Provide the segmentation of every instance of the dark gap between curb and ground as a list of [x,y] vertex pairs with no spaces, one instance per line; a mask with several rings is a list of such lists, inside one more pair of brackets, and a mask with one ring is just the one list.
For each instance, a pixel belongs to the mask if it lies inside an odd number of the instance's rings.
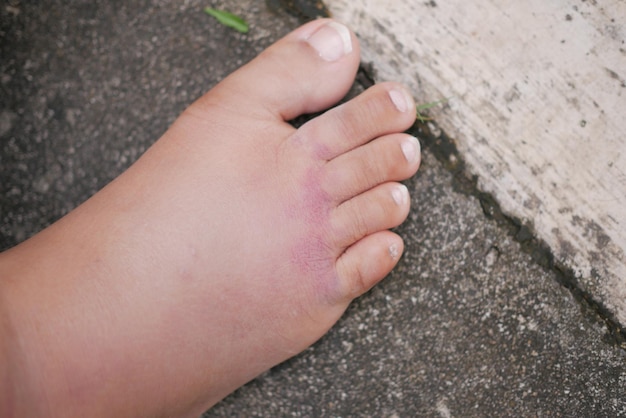
[[559,284],[567,289],[581,306],[581,310],[587,315],[594,315],[604,323],[607,330],[605,341],[626,351],[626,329],[621,326],[613,313],[608,310],[605,305],[588,292],[582,289],[576,276],[572,269],[555,259],[554,254],[546,243],[537,237],[532,224],[525,223],[518,218],[504,213],[493,195],[482,191],[478,187],[477,176],[469,174],[464,160],[460,154],[454,140],[441,130],[434,120],[423,123],[418,120],[408,132],[420,138],[423,146],[431,152],[436,158],[453,176],[453,187],[457,192],[477,198],[486,217],[495,220],[498,225],[503,228],[520,244],[522,249],[538,264],[545,269],[553,272]]

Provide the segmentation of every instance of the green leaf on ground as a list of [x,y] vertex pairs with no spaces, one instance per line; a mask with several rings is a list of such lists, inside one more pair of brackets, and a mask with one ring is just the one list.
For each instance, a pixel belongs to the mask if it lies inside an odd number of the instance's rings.
[[207,7],[204,8],[204,12],[214,17],[221,23],[226,26],[230,27],[242,33],[247,33],[249,29],[248,25],[243,19],[238,16],[228,12]]
[[432,119],[423,115],[420,113],[426,110],[434,107],[440,104],[444,104],[450,100],[450,98],[446,98],[441,100],[440,100],[423,104],[416,106],[417,116],[418,120],[422,123],[423,123]]

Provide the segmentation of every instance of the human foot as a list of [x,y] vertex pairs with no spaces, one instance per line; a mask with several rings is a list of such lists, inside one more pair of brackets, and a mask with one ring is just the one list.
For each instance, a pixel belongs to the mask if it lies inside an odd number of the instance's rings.
[[294,129],[286,121],[301,114],[320,111],[337,102],[349,90],[360,59],[356,38],[343,26],[326,19],[308,23],[284,38],[189,107],[161,139],[129,170],[65,218],[27,242],[0,256],[0,295],[3,299],[6,333],[16,336],[5,350],[17,365],[5,373],[16,381],[11,395],[16,409],[41,407],[51,415],[112,415],[171,416],[202,412],[238,387],[269,368],[307,348],[331,327],[353,299],[368,290],[394,267],[404,248],[401,238],[387,229],[397,226],[407,217],[410,203],[407,188],[396,182],[414,175],[420,162],[418,141],[401,132],[414,123],[415,104],[402,86],[391,83],[376,85],[358,97]]

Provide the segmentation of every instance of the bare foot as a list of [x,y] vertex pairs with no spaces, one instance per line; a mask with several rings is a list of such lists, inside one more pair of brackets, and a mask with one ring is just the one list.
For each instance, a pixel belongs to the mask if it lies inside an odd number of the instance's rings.
[[156,144],[133,167],[75,211],[35,237],[0,256],[1,355],[10,360],[1,372],[4,406],[1,416],[164,416],[197,415],[258,374],[307,348],[331,327],[353,299],[367,291],[395,266],[403,250],[402,238],[387,230],[400,224],[408,215],[410,202],[406,187],[396,182],[414,175],[420,162],[418,141],[402,132],[414,122],[416,107],[404,87],[393,83],[378,84],[356,98],[313,119],[297,130],[284,122],[304,113],[321,111],[337,102],[349,90],[359,62],[357,38],[343,26],[325,19],[309,23],[284,38],[190,106]]

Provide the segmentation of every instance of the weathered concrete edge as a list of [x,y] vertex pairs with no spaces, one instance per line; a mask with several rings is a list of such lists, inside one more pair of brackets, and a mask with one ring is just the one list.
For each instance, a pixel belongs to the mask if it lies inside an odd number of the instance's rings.
[[424,148],[429,150],[445,168],[453,174],[453,187],[457,192],[473,196],[477,198],[486,217],[494,220],[513,237],[538,265],[553,272],[559,284],[566,288],[579,303],[584,306],[583,312],[592,313],[605,324],[607,331],[607,342],[626,350],[626,327],[622,326],[612,311],[601,301],[584,289],[577,278],[575,272],[556,258],[548,244],[537,236],[532,229],[531,225],[526,224],[517,217],[506,214],[502,209],[492,194],[482,191],[479,186],[477,176],[471,174],[463,157],[456,146],[455,142],[441,129],[435,121],[429,121],[425,123],[418,122],[408,131],[419,138]]
[[[626,264],[622,248],[601,230],[583,232],[584,228],[571,228],[579,231],[579,237],[570,231],[568,236],[555,240],[554,229],[546,231],[535,227],[534,222],[535,218],[529,216],[523,209],[515,206],[515,202],[489,177],[489,171],[480,165],[480,161],[465,158],[464,168],[468,171],[468,175],[475,178],[479,192],[493,195],[504,215],[518,223],[524,223],[524,230],[529,231],[536,235],[543,248],[548,248],[551,260],[549,264],[560,270],[567,279],[568,287],[579,294],[579,299],[583,299],[594,306],[597,311],[612,324],[611,328],[621,330],[626,322],[626,300],[621,293],[624,288],[621,277],[626,277]],[[407,69],[407,59],[402,56],[410,56],[410,52],[394,38],[393,34],[379,30],[382,25],[369,15],[369,10],[355,10],[355,5],[346,6],[342,1],[330,1],[330,8],[336,17],[348,23],[356,29],[362,43],[362,53],[364,61],[372,62],[380,80],[393,79],[407,82],[405,74],[418,71],[413,68]],[[429,86],[427,78],[416,79],[409,77],[408,84],[417,91],[426,92],[427,98],[429,93],[438,92],[437,86]],[[602,234],[602,248],[589,250],[589,245],[584,241],[598,240]],[[466,144],[476,142],[475,138],[464,138],[462,142]],[[451,129],[456,137],[464,130]],[[439,114],[439,119],[445,123],[446,115]],[[465,154],[463,146],[460,153],[467,157],[472,157]],[[378,32],[375,37],[367,32]],[[442,123],[448,129],[450,124]],[[380,37],[387,37],[382,42]]]

